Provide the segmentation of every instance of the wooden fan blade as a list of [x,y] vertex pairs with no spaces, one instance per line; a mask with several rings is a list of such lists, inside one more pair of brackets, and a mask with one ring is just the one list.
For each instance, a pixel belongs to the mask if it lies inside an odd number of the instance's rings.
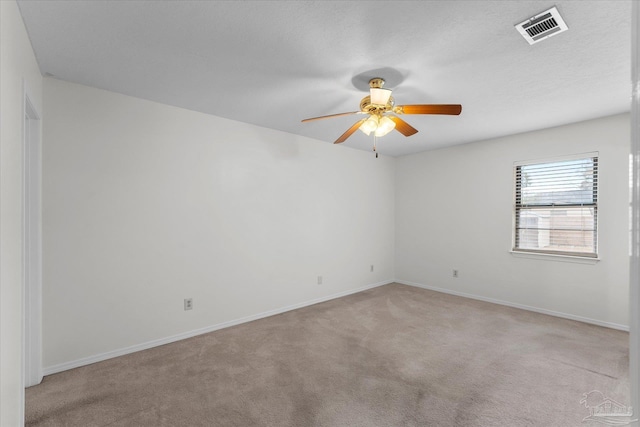
[[458,104],[428,104],[423,105],[408,105],[398,106],[394,108],[394,112],[400,114],[433,114],[456,115],[460,115],[462,108],[462,106]]
[[355,132],[361,125],[366,119],[366,118],[357,122],[353,125],[335,141],[334,144],[338,144],[343,142]]
[[392,116],[388,116],[390,120],[391,120],[396,124],[395,129],[407,137],[412,135],[418,132],[418,130],[414,128],[405,121],[398,117]]
[[302,122],[306,122],[323,119],[337,117],[355,114],[362,113],[361,111],[356,111],[358,112],[350,112],[334,114],[330,115],[322,116],[311,118],[303,119]]

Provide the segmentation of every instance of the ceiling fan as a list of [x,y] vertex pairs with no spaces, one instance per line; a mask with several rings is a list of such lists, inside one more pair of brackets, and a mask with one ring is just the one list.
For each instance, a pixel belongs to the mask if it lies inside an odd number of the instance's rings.
[[369,81],[370,95],[363,98],[360,103],[360,111],[341,113],[305,119],[301,122],[306,122],[355,114],[364,114],[369,115],[354,124],[336,140],[334,144],[342,143],[358,129],[369,135],[373,132],[375,137],[381,137],[395,129],[407,137],[419,131],[397,116],[404,114],[426,114],[459,115],[462,109],[460,104],[439,104],[395,105],[394,99],[391,95],[392,89],[382,88],[385,82],[383,78],[376,77]]

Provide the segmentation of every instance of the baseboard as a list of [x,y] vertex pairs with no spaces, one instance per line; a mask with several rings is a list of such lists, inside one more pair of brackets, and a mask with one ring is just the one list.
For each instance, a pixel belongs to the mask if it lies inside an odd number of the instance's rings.
[[397,280],[387,280],[303,302],[221,323],[163,338],[107,352],[44,368],[43,372],[45,376],[132,353],[171,343],[203,334],[290,311],[331,300],[395,282],[401,284],[412,286],[434,291],[463,297],[520,309],[601,326],[622,331],[630,331],[628,326],[545,309],[477,295],[432,286],[410,281],[395,279]]
[[434,291],[463,297],[482,301],[520,309],[553,316],[582,322],[628,332],[629,328],[628,326],[584,317],[545,309],[511,302],[492,298],[475,295],[447,289],[404,280],[395,280],[396,283],[417,287]]
[[372,284],[303,302],[241,318],[182,333],[168,337],[150,341],[135,345],[59,364],[44,368],[43,372],[45,376],[91,364],[113,358],[178,341],[225,328],[294,310],[338,298],[353,294],[395,282],[391,279]]

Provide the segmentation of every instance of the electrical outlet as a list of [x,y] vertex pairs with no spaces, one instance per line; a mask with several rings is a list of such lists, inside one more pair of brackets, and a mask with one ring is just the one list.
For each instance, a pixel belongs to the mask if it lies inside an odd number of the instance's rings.
[[373,272],[374,270],[374,265],[371,265],[370,268],[370,272]]
[[322,276],[318,276],[317,279],[317,284],[320,285],[323,283],[323,279]]
[[193,308],[193,299],[191,298],[188,298],[184,299],[184,309],[185,311],[194,309]]
[[455,270],[454,268],[452,276],[455,278],[458,278],[458,270]]

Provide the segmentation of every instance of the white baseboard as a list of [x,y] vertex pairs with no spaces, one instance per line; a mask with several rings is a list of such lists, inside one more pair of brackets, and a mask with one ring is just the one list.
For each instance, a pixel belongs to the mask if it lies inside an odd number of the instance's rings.
[[623,331],[629,331],[629,326],[608,322],[598,320],[570,314],[545,309],[491,298],[466,293],[437,287],[404,280],[395,280],[396,283],[417,287],[434,291],[463,297],[482,301],[520,309],[572,320],[578,321]]
[[225,328],[279,314],[312,305],[360,292],[395,282],[392,280],[387,280],[372,284],[303,302],[241,318],[194,330],[189,331],[168,337],[154,340],[124,348],[90,356],[75,360],[47,367],[43,370],[44,375],[49,375],[98,362],[132,353],[167,344]]
[[94,363],[178,341],[214,331],[309,306],[392,283],[397,283],[482,301],[544,314],[624,331],[630,331],[628,326],[545,309],[466,293],[404,280],[386,280],[354,289],[280,308],[237,319],[163,338],[75,360],[47,367],[43,371],[44,375],[49,375]]

